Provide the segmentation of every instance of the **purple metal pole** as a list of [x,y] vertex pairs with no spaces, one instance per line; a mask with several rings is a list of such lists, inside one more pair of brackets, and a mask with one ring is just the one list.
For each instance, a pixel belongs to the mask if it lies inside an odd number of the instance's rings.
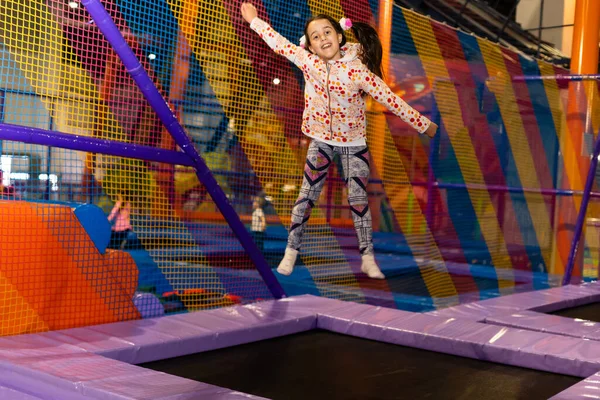
[[[525,192],[530,193],[538,193],[544,195],[559,195],[566,196],[583,195],[583,191],[564,190],[558,189],[536,188],[514,187],[499,185],[489,185],[467,184],[436,183],[435,185],[441,188],[453,188],[460,189],[464,188],[480,190],[486,190],[492,192],[506,192],[521,193]],[[597,196],[592,196],[595,197],[600,196],[600,194]]]
[[[537,188],[515,187],[496,185],[459,184],[455,184],[434,182],[433,186],[446,189],[464,189],[485,190],[491,192],[503,192],[526,193],[537,193],[549,196],[574,196],[583,195],[584,191],[579,191],[559,189]],[[423,187],[424,186],[428,186],[428,182],[422,181],[412,181],[410,185]],[[594,192],[590,192],[590,197],[595,198],[600,198],[600,192]]]
[[285,293],[261,252],[256,245],[226,196],[183,128],[131,49],[127,44],[111,17],[99,0],[81,0],[95,23],[113,48],[155,112],[181,149],[193,160],[197,176],[209,193],[243,247],[251,259],[275,298],[285,297]]
[[571,75],[551,75],[541,76],[537,75],[523,76],[515,76],[512,80],[517,82],[522,81],[533,81],[546,80],[569,81],[597,80],[600,79],[600,74],[573,74]]
[[586,180],[586,183],[583,191],[583,195],[579,213],[576,221],[574,234],[568,260],[567,266],[563,278],[563,285],[566,285],[570,283],[577,253],[579,246],[585,217],[589,201],[591,196],[590,195],[594,180],[598,162],[598,157],[600,154],[600,133],[599,131],[595,144]]
[[172,164],[190,166],[195,166],[194,161],[185,153],[162,149],[158,149],[153,147],[76,135],[60,133],[36,128],[0,123],[0,140],[9,140],[54,147],[131,158]]

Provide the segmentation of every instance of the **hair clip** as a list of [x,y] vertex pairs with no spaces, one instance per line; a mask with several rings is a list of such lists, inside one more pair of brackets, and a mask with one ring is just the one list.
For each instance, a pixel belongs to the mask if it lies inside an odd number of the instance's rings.
[[343,18],[340,19],[339,23],[343,30],[345,31],[351,28],[352,28],[352,21],[348,18],[343,17]]

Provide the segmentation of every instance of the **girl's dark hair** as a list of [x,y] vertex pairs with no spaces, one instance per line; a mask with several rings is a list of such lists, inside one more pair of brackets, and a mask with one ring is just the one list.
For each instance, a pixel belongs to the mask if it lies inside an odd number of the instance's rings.
[[[381,42],[375,29],[369,24],[353,21],[351,29],[362,48],[360,56],[361,61],[368,67],[370,71],[381,78],[383,78],[381,67],[382,59],[382,47]],[[324,19],[329,21],[337,33],[342,35],[342,39],[340,47],[345,45],[347,41],[345,33],[338,21],[334,20],[331,16],[324,14],[320,14],[311,18],[307,21],[304,29],[304,33],[306,40],[306,48],[310,48],[310,38],[307,31],[310,23],[314,21]]]

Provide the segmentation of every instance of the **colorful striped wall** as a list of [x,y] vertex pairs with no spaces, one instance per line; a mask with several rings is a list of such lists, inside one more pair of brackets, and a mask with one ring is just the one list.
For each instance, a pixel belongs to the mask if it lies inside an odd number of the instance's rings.
[[[556,285],[565,270],[580,196],[569,192],[582,190],[589,164],[590,145],[600,124],[594,114],[597,88],[587,83],[565,83],[557,79],[523,80],[518,77],[565,74],[564,70],[452,28],[400,7],[394,7],[388,84],[398,95],[441,127],[433,140],[420,137],[399,119],[369,102],[368,141],[373,163],[369,187],[376,255],[388,280],[374,282],[360,273],[360,258],[348,209],[343,176],[334,168],[311,217],[296,271],[289,277],[277,276],[289,295],[306,293],[415,310],[425,310],[496,295]],[[283,254],[291,210],[299,191],[308,141],[300,132],[303,102],[303,79],[296,67],[273,53],[240,17],[240,0],[107,0],[102,2],[191,138],[244,222],[249,223],[254,195],[268,199],[265,257],[274,268]],[[37,159],[37,170],[63,178],[56,190],[43,182],[14,182],[25,200],[42,202],[65,199],[96,203],[108,212],[120,194],[133,199],[132,225],[140,247],[129,252],[140,269],[139,289],[150,288],[165,305],[174,294],[199,290],[212,296],[237,296],[247,302],[270,297],[267,290],[212,200],[189,168],[1,141],[0,149],[15,172],[20,158]],[[22,2],[10,0],[0,6],[0,122],[175,150],[176,146],[87,12],[53,0]],[[302,1],[263,0],[255,3],[261,17],[292,42],[298,42],[308,16],[323,13],[377,25],[378,0]],[[582,258],[598,250],[596,229],[592,226],[576,275],[597,276],[596,266]],[[593,203],[587,219],[593,219],[598,205]],[[174,309],[192,309],[182,300]]]

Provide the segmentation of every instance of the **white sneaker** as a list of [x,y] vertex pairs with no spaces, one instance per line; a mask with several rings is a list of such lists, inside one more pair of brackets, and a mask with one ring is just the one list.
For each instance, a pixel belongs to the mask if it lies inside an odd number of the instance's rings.
[[292,273],[296,260],[299,251],[288,247],[285,251],[285,254],[278,267],[277,272],[283,275],[288,276]]
[[378,266],[375,260],[374,254],[366,254],[362,256],[362,260],[361,271],[373,279],[385,279],[385,277]]

